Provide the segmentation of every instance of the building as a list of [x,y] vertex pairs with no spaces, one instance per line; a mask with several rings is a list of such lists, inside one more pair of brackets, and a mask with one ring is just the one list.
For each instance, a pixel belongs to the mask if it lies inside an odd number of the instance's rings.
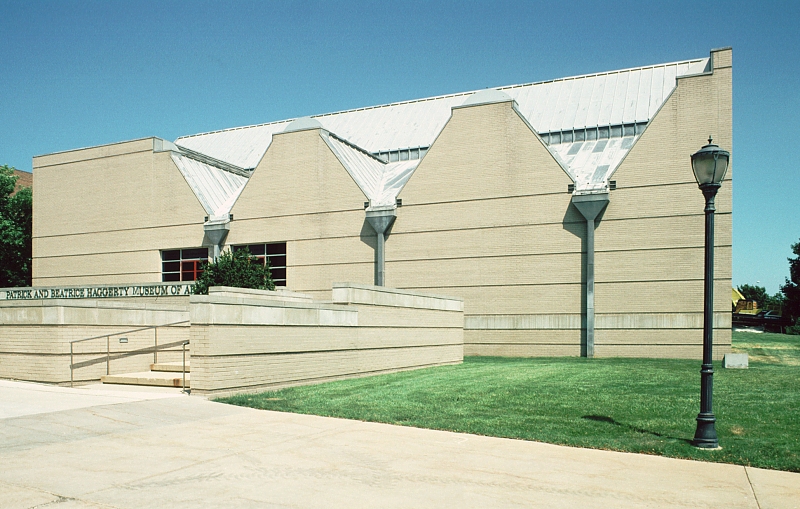
[[[564,355],[700,357],[702,344],[704,203],[692,173],[689,156],[705,144],[710,133],[721,147],[732,149],[731,49],[713,50],[709,57],[475,92],[469,92],[182,137],[173,142],[149,138],[34,157],[33,285],[39,287],[193,280],[203,262],[223,248],[246,249],[271,261],[273,274],[283,287],[319,298],[329,298],[333,282],[371,283],[464,298],[466,355]],[[726,297],[731,286],[732,176],[730,169],[717,199],[715,287],[715,356],[720,357],[730,348],[730,313]]]
[[14,190],[11,194],[13,196],[20,190],[24,188],[31,188],[33,184],[33,177],[32,173],[13,169],[13,176],[17,177]]

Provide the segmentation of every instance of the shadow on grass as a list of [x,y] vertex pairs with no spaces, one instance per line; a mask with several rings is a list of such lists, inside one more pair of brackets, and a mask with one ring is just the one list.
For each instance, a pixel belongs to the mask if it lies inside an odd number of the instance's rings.
[[691,440],[688,439],[675,437],[664,435],[660,433],[644,429],[621,423],[612,418],[607,416],[591,415],[586,415],[581,418],[598,422],[604,422],[643,434],[648,434],[656,437],[670,439],[687,443],[687,444],[691,444]]

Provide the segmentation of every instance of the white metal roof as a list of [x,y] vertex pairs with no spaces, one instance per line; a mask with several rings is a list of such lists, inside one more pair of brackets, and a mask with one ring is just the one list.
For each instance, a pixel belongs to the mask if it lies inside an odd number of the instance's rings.
[[175,144],[246,169],[255,168],[260,161],[270,144],[274,133],[282,132],[291,120],[253,126],[225,130],[182,137],[176,139]]
[[193,159],[172,151],[171,157],[211,219],[223,217],[227,218],[233,205],[247,182],[247,178]]
[[576,192],[587,192],[604,190],[609,177],[627,154],[635,140],[634,136],[619,138],[557,144],[549,147],[554,156],[568,172],[575,182]]
[[320,134],[336,156],[368,199],[371,207],[394,205],[398,194],[420,162],[419,160],[402,161],[391,163],[386,163],[358,148],[326,132]]
[[[515,100],[518,110],[539,134],[570,131],[604,126],[647,125],[676,86],[677,77],[709,71],[709,57],[693,60],[573,77],[550,81],[496,88]],[[451,116],[451,107],[462,105],[475,91],[314,116],[324,128],[344,140],[371,153],[402,148],[430,146]],[[243,168],[255,168],[268,148],[274,133],[282,131],[291,120],[182,137],[176,140],[175,144]],[[389,179],[390,165],[382,165],[335,138],[328,143],[371,201],[382,201],[401,189],[420,161],[390,168],[397,174]],[[630,144],[619,140],[606,143],[602,151],[594,152],[601,143],[579,147],[569,143],[549,143],[548,148],[576,182],[576,190],[581,190],[591,182],[600,179],[598,168],[609,164],[602,181],[612,174],[640,133],[636,131]],[[385,181],[387,185],[372,185],[379,181]]]

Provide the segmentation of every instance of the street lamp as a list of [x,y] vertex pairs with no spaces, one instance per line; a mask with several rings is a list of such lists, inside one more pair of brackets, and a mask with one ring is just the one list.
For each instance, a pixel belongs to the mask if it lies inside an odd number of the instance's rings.
[[713,376],[712,351],[713,321],[714,230],[714,216],[715,208],[714,201],[728,167],[730,156],[729,152],[721,149],[709,139],[709,143],[691,156],[692,167],[699,187],[705,198],[705,256],[703,358],[701,370],[701,395],[700,412],[696,418],[697,426],[692,446],[703,448],[718,448],[719,444],[715,428],[715,417],[712,410]]

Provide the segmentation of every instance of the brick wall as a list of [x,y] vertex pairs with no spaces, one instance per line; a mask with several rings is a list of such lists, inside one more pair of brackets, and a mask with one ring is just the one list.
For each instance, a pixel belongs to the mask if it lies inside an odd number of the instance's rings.
[[[93,300],[55,300],[0,301],[0,378],[5,378],[63,384],[70,382],[70,342],[110,334],[110,339],[101,338],[73,343],[74,381],[79,382],[97,380],[106,373],[106,351],[110,352],[110,370],[112,374],[147,370],[154,357],[152,351],[142,352],[153,347],[156,339],[154,330],[127,332],[136,329],[188,320],[188,311],[186,306],[157,304],[127,301]],[[188,323],[158,330],[158,343],[161,347],[188,339]],[[175,346],[173,352],[160,352],[158,359],[161,363],[180,360],[179,347]],[[128,343],[120,343],[120,337],[128,338]]]
[[340,284],[333,287],[333,303],[269,298],[262,298],[257,292],[217,294],[191,297],[192,391],[199,393],[228,394],[311,383],[461,362],[463,358],[463,303],[457,299],[364,285]]
[[33,237],[33,286],[161,282],[160,250],[200,247],[204,238],[203,224],[206,213],[170,157],[170,152],[154,152],[154,137],[127,142],[37,157],[33,161],[34,172]]
[[[567,176],[509,102],[454,109],[449,122],[399,197],[404,201],[386,248],[388,285],[456,295],[465,299],[465,353],[479,355],[579,355],[584,337],[585,221],[570,202]],[[713,53],[714,74],[680,78],[677,88],[612,177],[618,184],[595,230],[596,320],[595,355],[604,356],[700,357],[702,340],[704,215],[703,198],[694,181],[689,156],[703,145],[710,132],[722,147],[731,148],[731,104],[730,49]],[[730,350],[730,312],[727,296],[731,283],[732,182],[730,170],[717,199],[715,274],[715,358]]]

